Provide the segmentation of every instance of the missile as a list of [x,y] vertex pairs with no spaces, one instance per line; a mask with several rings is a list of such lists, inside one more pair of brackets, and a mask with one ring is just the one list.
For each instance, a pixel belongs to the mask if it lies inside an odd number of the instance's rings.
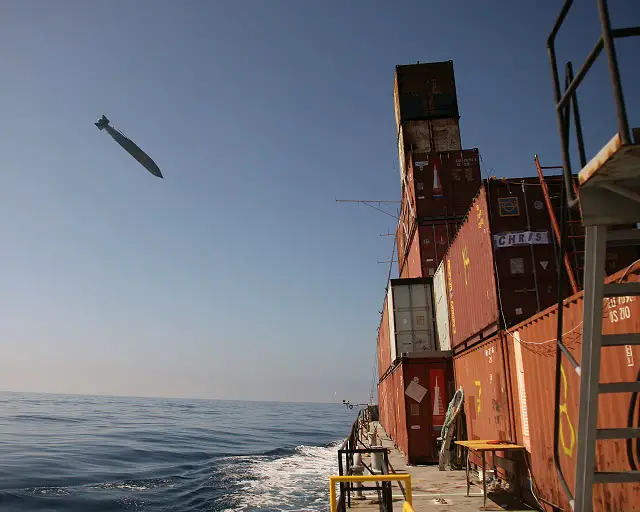
[[103,115],[98,121],[93,124],[101,130],[106,130],[109,135],[141,164],[152,174],[157,177],[164,178],[158,166],[143,150],[130,139],[118,130],[113,127],[109,124],[111,122]]

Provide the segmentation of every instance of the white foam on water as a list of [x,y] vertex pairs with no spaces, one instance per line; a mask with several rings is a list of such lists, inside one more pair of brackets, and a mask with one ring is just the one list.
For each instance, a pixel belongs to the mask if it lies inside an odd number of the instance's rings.
[[327,447],[298,446],[293,454],[275,459],[270,457],[250,458],[245,459],[244,477],[240,483],[243,489],[238,492],[239,508],[235,509],[242,511],[257,509],[263,509],[287,511],[312,511],[327,510],[329,503],[329,476],[337,474],[338,470],[337,451],[340,443],[334,443]]

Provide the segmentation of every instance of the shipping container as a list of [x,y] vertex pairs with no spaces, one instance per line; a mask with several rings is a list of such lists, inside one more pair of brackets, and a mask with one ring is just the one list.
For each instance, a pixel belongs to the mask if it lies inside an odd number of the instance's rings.
[[390,346],[389,316],[388,301],[388,291],[385,292],[383,307],[381,314],[381,320],[378,328],[377,341],[377,362],[379,377],[380,380],[384,374],[390,367],[392,362]]
[[405,65],[397,65],[395,70],[394,91],[394,108],[396,119],[396,127],[407,121],[415,120],[453,118],[457,120],[459,116],[454,74],[453,61],[440,62]]
[[378,385],[380,419],[382,426],[398,448],[404,455],[408,464],[432,463],[438,461],[438,452],[437,439],[440,435],[446,415],[447,407],[452,395],[453,381],[453,372],[450,358],[435,357],[415,359],[401,360],[385,377]]
[[400,172],[403,185],[406,176],[408,157],[410,152],[419,153],[427,153],[447,151],[462,151],[459,124],[456,119],[437,119],[439,120],[408,121],[398,128],[397,140]]
[[462,387],[465,394],[464,406],[467,425],[467,435],[470,440],[486,439],[509,440],[515,440],[513,421],[512,398],[510,391],[511,384],[503,336],[500,332],[492,338],[454,357],[454,366],[455,384],[457,388]]
[[445,351],[451,351],[451,345],[448,300],[446,274],[444,260],[438,267],[434,275],[433,285],[434,289],[434,305],[436,320],[436,345],[438,350]]
[[413,209],[419,221],[437,218],[445,218],[464,217],[478,192],[481,182],[481,173],[479,159],[479,153],[477,149],[441,152],[435,153],[410,153],[408,159],[408,170],[407,179],[409,192],[408,196],[412,203]]
[[453,348],[462,349],[493,335],[501,325],[513,325],[550,306],[557,300],[557,256],[548,213],[545,207],[543,194],[537,178],[521,178],[517,182],[492,179],[484,182],[468,214],[447,254],[447,271],[450,324]]
[[433,284],[432,279],[397,279],[391,280],[387,295],[387,308],[388,312],[390,353],[392,362],[401,357],[410,357],[416,353],[436,350],[435,341],[435,321],[433,303]]
[[[567,359],[563,359],[561,378],[560,404],[555,404],[555,383],[557,305],[515,326],[506,332],[506,339],[514,400],[516,441],[525,446],[530,455],[532,472],[538,496],[566,511],[571,508],[559,482],[552,459],[554,415],[558,406],[561,413],[559,437],[561,461],[563,472],[571,488],[575,486],[579,388],[580,379]],[[598,428],[640,427],[640,401],[637,393],[618,393],[602,396],[599,400]],[[640,377],[640,348],[628,346],[602,348],[600,382],[637,381]],[[640,301],[635,297],[621,297],[603,300],[603,334],[640,333]],[[605,440],[597,442],[596,457],[598,471],[627,471],[640,469],[640,445],[634,440]],[[593,511],[617,512],[637,510],[640,505],[640,484],[598,484],[594,488]],[[563,341],[577,360],[581,361],[583,296],[582,292],[566,300],[563,315]],[[636,264],[629,270],[622,271],[607,279],[608,282],[629,281],[640,281],[640,265]]]
[[[438,266],[443,259],[458,230],[462,223],[462,219],[436,220],[430,222],[424,221],[418,225],[414,225],[414,231],[411,237],[411,246],[398,246],[398,267],[401,278],[433,277]],[[403,233],[398,233],[398,243],[404,243]]]

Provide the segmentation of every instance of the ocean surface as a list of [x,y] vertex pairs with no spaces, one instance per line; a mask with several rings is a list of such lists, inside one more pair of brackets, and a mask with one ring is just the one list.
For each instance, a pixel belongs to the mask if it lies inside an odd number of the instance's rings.
[[0,393],[0,511],[173,511],[184,512],[207,511],[243,511],[328,510],[328,476],[337,472],[337,447],[347,435],[357,413],[339,404],[299,404],[256,402]]

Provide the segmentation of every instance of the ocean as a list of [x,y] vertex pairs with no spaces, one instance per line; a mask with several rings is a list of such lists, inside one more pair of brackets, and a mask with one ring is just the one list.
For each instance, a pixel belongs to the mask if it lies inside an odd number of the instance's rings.
[[328,475],[337,473],[337,448],[347,435],[357,413],[339,404],[305,404],[258,402],[3,393],[0,397],[0,511],[168,511],[185,512],[208,511],[249,511],[328,510]]

